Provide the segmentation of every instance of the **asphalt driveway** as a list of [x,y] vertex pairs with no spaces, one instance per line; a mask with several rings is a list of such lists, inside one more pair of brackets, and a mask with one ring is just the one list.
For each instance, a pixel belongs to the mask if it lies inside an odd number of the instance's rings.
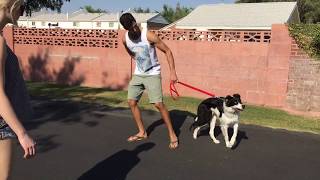
[[[228,149],[222,144],[213,144],[207,134],[208,130],[204,130],[201,136],[196,140],[192,140],[192,133],[188,130],[193,119],[192,114],[179,110],[174,110],[170,113],[180,140],[180,148],[174,151],[168,149],[169,142],[166,129],[158,112],[143,111],[143,116],[149,135],[147,140],[136,143],[127,143],[126,138],[135,132],[135,126],[129,110],[124,108],[114,108],[65,100],[51,100],[44,98],[34,98],[32,102],[35,110],[35,118],[26,124],[32,135],[38,140],[38,154],[36,158],[27,161],[22,159],[22,149],[16,146],[12,175],[14,180],[138,180],[198,180],[227,179],[248,180],[254,179],[261,180],[313,180],[320,179],[320,136],[307,133],[299,133],[254,126],[241,125],[237,144],[234,149]],[[217,138],[222,140],[221,133]]]

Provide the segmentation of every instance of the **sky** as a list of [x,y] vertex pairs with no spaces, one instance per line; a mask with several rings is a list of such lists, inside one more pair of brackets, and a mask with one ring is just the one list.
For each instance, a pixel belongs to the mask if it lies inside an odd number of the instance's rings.
[[164,4],[166,4],[172,7],[175,7],[178,2],[179,2],[181,6],[188,7],[192,7],[194,8],[202,4],[228,3],[232,3],[236,0],[70,0],[70,2],[65,2],[62,8],[62,12],[70,12],[75,11],[82,7],[86,5],[90,5],[94,8],[96,9],[98,8],[106,10],[110,12],[117,12],[122,10],[125,11],[129,9],[129,8],[133,9],[134,8],[141,7],[144,9],[148,8],[152,11],[161,11]]

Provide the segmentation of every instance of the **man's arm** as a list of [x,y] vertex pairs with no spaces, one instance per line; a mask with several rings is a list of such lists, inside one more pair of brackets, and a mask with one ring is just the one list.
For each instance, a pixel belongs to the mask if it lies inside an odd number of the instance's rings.
[[170,77],[171,81],[175,82],[179,81],[178,80],[176,73],[174,60],[173,55],[171,51],[167,45],[154,33],[150,31],[148,31],[147,36],[148,41],[153,44],[160,50],[166,54],[168,65],[169,63],[170,73]]
[[129,51],[131,50],[127,47],[125,37],[123,37],[122,40],[122,42],[126,50],[131,57],[132,58],[134,59],[135,55],[132,51]]

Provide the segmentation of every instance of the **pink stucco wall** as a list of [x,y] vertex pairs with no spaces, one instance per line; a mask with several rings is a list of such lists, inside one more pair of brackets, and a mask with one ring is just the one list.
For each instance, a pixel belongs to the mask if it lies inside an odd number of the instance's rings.
[[[180,81],[184,82],[208,91],[212,92],[218,96],[223,96],[234,93],[239,93],[246,102],[253,104],[280,107],[285,107],[287,89],[291,41],[286,25],[273,25],[271,32],[271,42],[246,42],[241,39],[234,41],[182,40],[162,38],[172,51],[175,58],[176,70]],[[112,35],[90,35],[84,33],[80,36],[56,35],[52,37],[46,34],[48,30],[42,30],[28,39],[28,30],[16,32],[10,26],[3,31],[9,45],[19,57],[26,79],[38,81],[51,81],[68,84],[79,84],[84,86],[103,87],[114,89],[126,89],[131,75],[131,61],[121,42],[124,31],[112,32]],[[166,94],[169,89],[169,77],[168,66],[164,53],[157,51],[162,67],[163,87]],[[177,85],[178,90],[182,96],[190,96],[204,98],[208,96]],[[52,42],[44,42],[44,38],[52,38]]]

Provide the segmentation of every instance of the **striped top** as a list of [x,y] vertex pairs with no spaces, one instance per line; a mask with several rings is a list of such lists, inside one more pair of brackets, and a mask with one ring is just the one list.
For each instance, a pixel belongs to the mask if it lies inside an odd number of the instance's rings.
[[[7,52],[6,50],[5,72],[5,92],[17,116],[21,121],[25,121],[31,118],[32,112],[32,110],[29,97],[23,76],[22,75],[17,57],[8,46],[6,46]],[[0,116],[0,128],[6,126],[6,124],[2,118]]]

